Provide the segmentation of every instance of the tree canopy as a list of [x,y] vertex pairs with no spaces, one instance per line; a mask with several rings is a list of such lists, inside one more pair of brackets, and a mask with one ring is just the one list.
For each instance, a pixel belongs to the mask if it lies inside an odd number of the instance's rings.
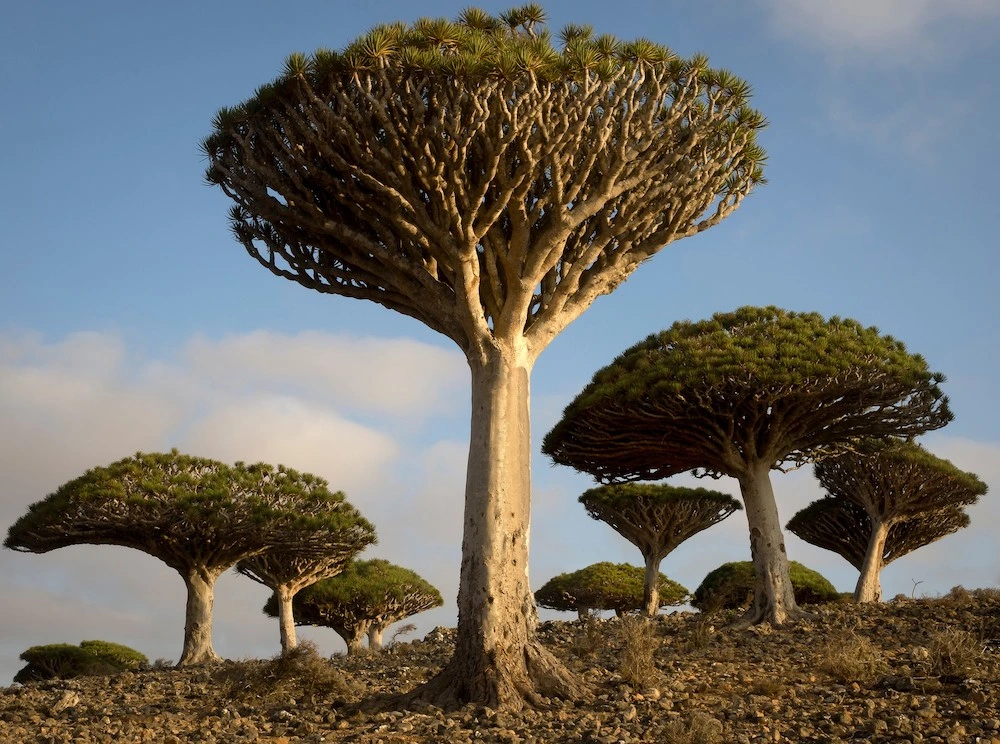
[[563,417],[544,439],[543,451],[559,463],[569,465],[605,481],[648,480],[692,470],[696,475],[731,476],[739,480],[750,529],[751,553],[759,577],[754,601],[744,620],[779,625],[799,615],[788,575],[788,561],[769,472],[833,456],[866,437],[910,437],[945,425],[953,418],[940,387],[944,376],[930,371],[923,357],[909,353],[901,342],[853,320],[787,311],[776,307],[745,307],[698,322],[681,321],[633,346],[602,370],[566,408]]
[[211,642],[211,616],[215,578],[239,560],[274,548],[293,547],[305,553],[327,548],[332,534],[344,539],[370,534],[371,527],[339,492],[331,492],[324,479],[281,466],[239,463],[233,465],[172,451],[168,453],[140,453],[91,470],[65,484],[43,500],[35,503],[10,527],[4,545],[14,550],[39,553],[78,544],[118,545],[136,549],[157,557],[181,575],[188,589],[183,665],[216,659]]
[[[443,600],[438,590],[414,572],[381,559],[351,562],[339,575],[318,581],[304,588],[295,595],[292,603],[296,624],[330,627],[344,639],[350,654],[359,651],[363,639],[372,627],[382,629],[397,621],[443,604]],[[278,611],[278,604],[273,594],[264,607],[265,614],[276,618]]]
[[915,442],[891,439],[860,441],[851,451],[816,464],[814,472],[829,498],[842,504],[836,508],[826,505],[808,507],[803,517],[796,524],[810,536],[818,532],[820,541],[838,544],[833,549],[846,557],[854,549],[847,547],[858,538],[830,536],[827,529],[832,522],[849,520],[856,512],[864,512],[866,529],[861,533],[866,541],[855,597],[860,602],[878,601],[881,597],[880,572],[889,561],[951,533],[967,524],[962,508],[976,503],[988,488],[976,475],[961,470],[948,461],[933,455]]
[[[754,600],[755,570],[752,561],[726,563],[708,573],[694,593],[691,604],[695,608],[704,611],[711,611],[717,609],[743,609]],[[817,604],[837,600],[840,595],[832,584],[819,573],[795,561],[790,561],[789,566],[789,573],[796,601],[803,604]]]
[[[573,572],[561,574],[552,578],[534,593],[539,607],[563,611],[576,611],[582,616],[590,610],[613,610],[619,615],[645,608],[645,569],[630,565],[600,562]],[[658,574],[658,607],[683,604],[688,597],[688,590],[664,575]]]
[[202,147],[209,161],[206,178],[234,201],[229,220],[236,240],[269,272],[320,292],[368,300],[409,316],[450,338],[463,350],[471,370],[472,410],[456,652],[441,674],[413,696],[447,707],[471,702],[517,709],[549,697],[576,698],[584,687],[535,637],[537,618],[527,573],[530,508],[530,372],[541,351],[599,296],[611,292],[642,263],[673,241],[708,229],[732,213],[763,179],[764,152],[755,139],[766,120],[749,105],[750,86],[734,74],[710,67],[703,54],[686,59],[649,40],[622,41],[581,26],[567,26],[554,40],[541,7],[529,4],[495,16],[471,7],[455,18],[380,25],[340,50],[289,55],[281,75],[241,104],[220,110]]
[[661,484],[626,483],[601,486],[588,490],[578,498],[592,518],[606,523],[622,536],[638,547],[643,556],[646,568],[644,609],[649,616],[655,614],[659,607],[658,588],[659,565],[666,556],[685,540],[724,519],[742,507],[738,501],[727,494],[702,488],[690,488]]

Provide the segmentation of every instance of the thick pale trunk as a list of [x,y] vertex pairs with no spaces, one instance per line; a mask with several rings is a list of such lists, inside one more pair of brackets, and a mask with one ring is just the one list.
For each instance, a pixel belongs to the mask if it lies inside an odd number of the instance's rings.
[[364,647],[363,642],[368,632],[370,626],[369,623],[364,622],[356,624],[347,634],[342,636],[347,646],[347,655],[356,655],[364,652]]
[[652,617],[656,615],[659,609],[659,566],[661,561],[656,555],[651,553],[645,556],[644,604],[643,605],[644,612],[647,616]]
[[377,651],[382,649],[384,628],[373,626],[368,631],[368,646],[369,650]]
[[789,573],[789,565],[780,521],[770,479],[770,468],[768,463],[757,463],[739,478],[749,527],[751,554],[755,570],[756,581],[753,602],[741,621],[752,623],[768,622],[774,625],[781,625],[802,615],[797,606]]
[[219,660],[213,649],[212,640],[212,616],[214,597],[214,584],[219,572],[199,567],[193,567],[181,573],[186,585],[187,594],[183,651],[178,666],[203,664]]
[[275,591],[275,596],[278,606],[279,628],[282,653],[286,654],[297,646],[297,642],[293,611],[293,601],[294,593],[286,586],[279,586]]
[[455,655],[438,676],[412,696],[450,707],[468,702],[516,709],[539,702],[541,696],[575,697],[584,689],[568,670],[533,638],[538,617],[528,578],[530,484],[529,382],[531,363],[522,339],[517,346],[503,350],[490,349],[483,361],[469,357],[472,371],[472,419],[466,489],[457,637]]
[[871,603],[880,602],[882,597],[882,593],[880,581],[880,573],[883,566],[883,558],[885,543],[890,525],[880,520],[873,519],[873,526],[864,561],[854,595],[857,602]]

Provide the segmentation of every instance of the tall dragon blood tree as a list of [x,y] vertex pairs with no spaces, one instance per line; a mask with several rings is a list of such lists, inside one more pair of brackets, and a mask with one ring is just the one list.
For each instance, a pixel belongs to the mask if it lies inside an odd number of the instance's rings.
[[764,152],[755,141],[765,119],[748,105],[750,86],[727,71],[712,69],[703,55],[685,59],[648,40],[624,42],[586,27],[566,26],[556,43],[542,26],[546,14],[535,4],[492,16],[476,8],[466,10],[453,22],[433,18],[376,27],[341,50],[290,55],[283,73],[242,104],[220,111],[203,148],[209,162],[206,178],[236,202],[230,213],[233,235],[266,270],[316,291],[369,300],[418,320],[458,344],[471,369],[472,416],[466,490],[457,642],[453,659],[415,696],[445,706],[470,701],[516,709],[547,696],[576,697],[584,688],[534,637],[537,618],[527,573],[530,500],[529,383],[532,368],[542,350],[599,296],[611,292],[640,264],[674,240],[699,233],[730,215],[761,180]]
[[789,563],[769,472],[820,461],[849,449],[864,438],[911,437],[945,425],[953,418],[939,385],[945,377],[931,372],[922,356],[908,353],[902,342],[849,319],[825,318],[816,313],[796,313],[773,307],[745,307],[698,322],[682,321],[626,350],[612,364],[597,372],[586,388],[568,405],[562,418],[544,439],[542,450],[558,463],[572,466],[605,482],[659,479],[690,470],[697,475],[731,476],[739,482],[746,513],[756,581],[754,600],[742,622],[782,624],[799,616],[789,574]]
[[810,505],[793,517],[787,528],[804,540],[839,553],[860,570],[854,598],[859,602],[877,602],[881,600],[880,572],[889,562],[968,525],[969,520],[963,509],[976,503],[987,490],[987,485],[975,475],[961,470],[950,462],[931,454],[916,442],[891,441],[862,441],[848,453],[816,463],[815,474],[828,496]]

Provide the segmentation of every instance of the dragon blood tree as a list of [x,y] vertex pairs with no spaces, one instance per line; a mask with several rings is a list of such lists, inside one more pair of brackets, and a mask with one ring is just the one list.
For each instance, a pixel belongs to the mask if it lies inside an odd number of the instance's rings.
[[531,370],[541,351],[600,295],[611,292],[641,263],[676,239],[699,233],[730,215],[761,180],[764,152],[755,142],[765,119],[748,105],[750,86],[727,71],[711,69],[703,55],[684,60],[649,40],[623,42],[579,26],[566,27],[556,42],[542,26],[546,14],[535,4],[493,16],[473,7],[453,21],[428,19],[377,27],[342,50],[290,55],[282,75],[242,104],[220,111],[203,149],[209,160],[207,179],[235,201],[230,216],[234,236],[265,269],[316,291],[372,301],[416,319],[454,341],[466,355],[471,372],[471,424],[456,651],[444,670],[413,696],[444,706],[470,701],[516,709],[547,696],[574,697],[585,689],[535,638],[536,615],[527,573],[530,494],[529,383]]
[[644,559],[645,571],[643,608],[648,617],[655,615],[660,606],[658,594],[660,562],[685,540],[719,522],[742,508],[739,502],[727,494],[700,488],[689,488],[660,484],[620,483],[593,488],[582,494],[579,499],[591,517],[606,523],[640,550]]
[[837,552],[858,568],[860,573],[854,597],[858,602],[877,602],[881,600],[880,572],[889,562],[966,526],[970,520],[961,508],[974,504],[987,490],[987,486],[974,474],[962,471],[948,461],[933,455],[914,442],[896,441],[865,441],[851,451],[815,464],[815,474],[828,495],[795,515],[787,528],[806,541]]
[[297,527],[293,537],[299,541],[294,548],[272,549],[260,554],[240,560],[235,566],[238,572],[272,589],[277,605],[282,653],[287,653],[297,645],[292,600],[298,591],[318,581],[339,574],[357,554],[377,541],[374,527],[347,503],[343,493],[337,492],[341,500],[342,527],[338,530],[327,520],[319,520],[309,527]]
[[[647,570],[632,565],[601,562],[576,571],[555,576],[535,592],[535,599],[540,607],[561,611],[575,611],[582,620],[593,610],[613,610],[619,617],[636,610],[647,611]],[[656,573],[657,608],[683,604],[689,596],[688,590],[661,573]]]
[[923,357],[907,353],[903,343],[854,321],[769,308],[746,307],[699,322],[682,321],[636,345],[594,375],[592,382],[568,405],[561,420],[544,439],[543,450],[559,463],[569,465],[605,481],[653,480],[692,470],[696,475],[731,476],[739,481],[749,524],[751,553],[756,572],[755,599],[742,620],[780,625],[799,616],[788,574],[788,561],[769,472],[829,457],[864,437],[911,436],[945,425],[952,417],[939,385],[945,378],[929,371]]
[[238,463],[231,466],[217,461],[181,454],[174,450],[169,453],[141,453],[86,472],[35,504],[11,526],[3,546],[25,552],[42,553],[62,547],[84,544],[118,545],[136,549],[158,558],[180,574],[187,588],[184,645],[179,665],[198,664],[219,659],[212,647],[212,615],[215,579],[238,561],[274,548],[319,549],[330,534],[367,533],[371,528],[344,500],[343,494],[330,492],[324,479],[279,466]]
[[[380,648],[382,632],[392,623],[443,604],[443,600],[438,590],[414,572],[381,559],[351,562],[341,574],[314,583],[297,593],[293,600],[295,623],[332,628],[344,639],[349,654],[360,652],[365,635],[369,637],[371,648]],[[264,606],[264,613],[273,617],[279,612],[276,599],[273,595]]]

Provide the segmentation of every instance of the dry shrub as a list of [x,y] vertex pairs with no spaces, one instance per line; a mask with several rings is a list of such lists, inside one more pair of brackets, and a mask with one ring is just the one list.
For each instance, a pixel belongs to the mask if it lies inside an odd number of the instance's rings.
[[570,651],[579,658],[583,659],[592,657],[606,644],[601,627],[601,621],[597,611],[588,611],[582,619],[580,625],[580,631],[574,635]]
[[972,634],[962,629],[954,628],[947,628],[934,632],[930,637],[927,644],[929,656],[930,673],[940,677],[964,679],[974,676],[978,672],[983,659],[983,643]]
[[784,680],[776,677],[766,677],[755,680],[750,687],[750,691],[752,694],[775,698],[779,697],[786,689],[786,684]]
[[724,744],[723,733],[724,729],[722,723],[704,712],[695,711],[685,720],[677,719],[666,726],[663,733],[663,741],[667,744]]
[[623,680],[635,689],[642,689],[652,685],[657,675],[657,671],[654,661],[654,655],[660,644],[660,640],[656,635],[652,624],[646,616],[628,615],[619,620],[617,632],[621,648],[618,671]]
[[837,681],[845,684],[852,682],[867,683],[888,671],[888,665],[884,658],[883,651],[869,639],[854,632],[847,631],[832,636],[818,649],[815,661],[817,668],[830,676]]
[[319,655],[314,644],[304,640],[298,646],[287,653],[266,661],[248,660],[224,666],[214,674],[221,695],[229,700],[258,699],[265,704],[310,696],[315,699],[336,700],[342,701],[358,695],[358,687],[330,664],[328,660]]
[[971,591],[972,596],[979,600],[991,600],[996,601],[1000,600],[1000,587],[985,587],[983,588],[978,588]]

